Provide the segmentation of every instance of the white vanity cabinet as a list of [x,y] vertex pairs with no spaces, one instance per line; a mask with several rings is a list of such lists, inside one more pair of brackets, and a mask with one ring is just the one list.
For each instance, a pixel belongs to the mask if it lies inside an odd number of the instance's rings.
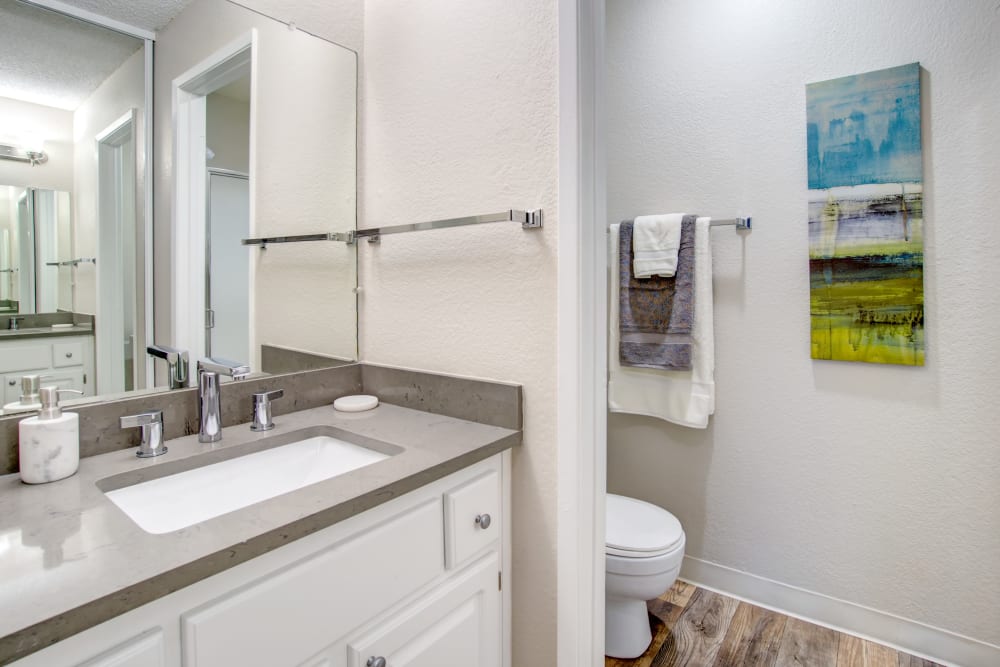
[[509,451],[494,456],[343,521],[110,620],[14,663],[19,667],[283,667],[509,667],[509,593],[502,583],[509,559]]
[[0,374],[3,378],[4,404],[19,401],[21,389],[20,378],[25,375],[42,375],[41,386],[57,386],[63,389],[75,389],[83,392],[86,397],[95,395],[94,354],[94,337],[88,335],[23,338],[0,340]]

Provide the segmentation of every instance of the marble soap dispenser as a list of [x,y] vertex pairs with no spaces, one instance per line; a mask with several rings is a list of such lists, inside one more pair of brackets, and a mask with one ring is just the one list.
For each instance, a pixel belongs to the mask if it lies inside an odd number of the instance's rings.
[[76,390],[61,390],[55,387],[44,387],[39,390],[41,409],[37,416],[27,418],[19,422],[19,457],[20,475],[23,482],[33,484],[51,482],[71,476],[77,471],[79,464],[79,416],[75,413],[63,413],[58,403],[60,393],[83,393]]

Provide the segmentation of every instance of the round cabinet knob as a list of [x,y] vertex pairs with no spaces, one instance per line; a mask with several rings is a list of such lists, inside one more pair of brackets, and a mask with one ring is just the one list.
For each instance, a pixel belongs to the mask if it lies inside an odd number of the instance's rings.
[[12,379],[8,381],[9,386],[16,386],[17,382],[15,379]]
[[386,667],[386,661],[384,657],[379,656],[377,657],[370,657],[366,663],[367,667]]
[[68,352],[64,354],[67,359],[72,358],[73,354],[72,352]]
[[481,514],[476,517],[475,522],[480,528],[484,529],[488,529],[491,524],[491,518],[489,514]]

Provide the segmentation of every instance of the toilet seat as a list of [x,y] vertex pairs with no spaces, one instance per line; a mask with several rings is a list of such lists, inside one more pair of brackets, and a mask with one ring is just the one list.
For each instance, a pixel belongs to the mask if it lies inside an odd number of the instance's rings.
[[668,554],[684,547],[684,533],[680,522],[669,512],[655,505],[636,499],[614,494],[606,494],[606,555],[630,558],[654,558]]

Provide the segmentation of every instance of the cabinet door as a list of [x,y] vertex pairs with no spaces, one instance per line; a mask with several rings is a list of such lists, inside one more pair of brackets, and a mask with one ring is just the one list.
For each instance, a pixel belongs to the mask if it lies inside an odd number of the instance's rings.
[[383,664],[377,658],[383,658],[386,667],[498,667],[501,663],[501,598],[498,578],[499,554],[493,551],[481,560],[455,575],[418,603],[382,624],[376,630],[348,644],[348,667],[365,667],[369,664]]
[[[85,381],[85,375],[83,371],[78,369],[59,369],[47,372],[40,384],[43,387],[56,386],[61,389],[72,389],[82,391],[89,395],[86,391]],[[68,398],[73,398],[73,396],[69,396]]]
[[36,369],[30,373],[16,373],[3,376],[4,392],[4,404],[20,401],[21,379],[22,375],[33,374],[41,375],[40,387],[56,386],[62,389],[74,389],[82,391],[87,395],[91,395],[93,391],[88,391],[88,387],[85,382],[85,373],[81,370],[75,369],[55,371],[49,368]]

